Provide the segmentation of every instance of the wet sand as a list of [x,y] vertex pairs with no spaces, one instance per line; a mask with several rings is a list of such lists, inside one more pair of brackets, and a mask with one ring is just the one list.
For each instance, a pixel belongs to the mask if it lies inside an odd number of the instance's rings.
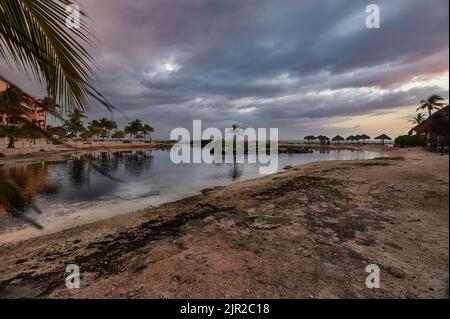
[[[448,298],[449,211],[448,207],[449,185],[448,156],[427,153],[418,149],[384,149],[390,157],[365,161],[323,162],[304,165],[273,175],[224,187],[206,190],[201,195],[130,214],[17,243],[0,246],[0,297],[99,298],[391,298]],[[82,274],[81,289],[68,290],[64,287],[67,264],[79,264]],[[381,271],[381,288],[372,290],[365,287],[366,267],[369,263],[378,265]]]

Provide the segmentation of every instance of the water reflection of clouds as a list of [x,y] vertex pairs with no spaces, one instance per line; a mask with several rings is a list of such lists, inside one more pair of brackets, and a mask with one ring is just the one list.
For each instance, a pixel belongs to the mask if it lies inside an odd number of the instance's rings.
[[[7,167],[0,167],[0,174],[7,174],[28,191],[26,202],[6,190],[0,188],[0,208],[10,207],[28,212],[31,204],[35,203],[44,210],[43,220],[51,221],[51,216],[63,216],[75,213],[79,215],[87,212],[107,210],[115,208],[119,211],[130,211],[196,194],[205,188],[225,185],[235,181],[259,177],[258,164],[186,164],[176,165],[171,162],[169,153],[161,151],[135,151],[131,152],[97,153],[88,155],[81,159],[76,159],[55,163],[43,163],[36,165],[18,165]],[[338,160],[365,159],[380,156],[380,154],[372,152],[332,151],[328,153],[315,152],[311,154],[279,154],[279,167],[292,166],[320,160]],[[126,182],[118,184],[90,167],[91,162],[97,164],[107,173]]]

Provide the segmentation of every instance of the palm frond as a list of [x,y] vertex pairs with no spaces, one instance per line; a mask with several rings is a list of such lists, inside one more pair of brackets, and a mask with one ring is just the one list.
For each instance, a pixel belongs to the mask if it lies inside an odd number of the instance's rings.
[[75,3],[71,0],[1,0],[0,5],[0,54],[8,63],[11,67],[16,66],[20,71],[32,73],[47,89],[47,95],[55,100],[64,107],[64,112],[69,112],[75,109],[87,110],[89,104],[94,100],[98,101],[109,109],[115,109],[103,95],[97,90],[93,71],[96,66],[90,53],[89,49],[94,47],[95,37],[86,23],[86,15],[81,11],[80,28],[69,28],[66,24],[67,15],[66,10],[67,6]]

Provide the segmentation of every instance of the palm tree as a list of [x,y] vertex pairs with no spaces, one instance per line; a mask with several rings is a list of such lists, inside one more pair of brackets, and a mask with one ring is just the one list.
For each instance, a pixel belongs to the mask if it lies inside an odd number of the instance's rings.
[[20,134],[20,136],[31,139],[30,140],[30,148],[31,146],[31,142],[33,142],[33,144],[36,144],[36,140],[45,136],[41,130],[35,129],[39,127],[37,123],[31,122],[27,122],[22,128],[21,126],[22,131]]
[[242,130],[239,124],[234,124],[232,125],[232,129],[231,131],[235,138]]
[[120,141],[121,140],[124,138],[125,138],[126,134],[125,132],[120,130],[116,130],[112,135],[112,138],[117,139]]
[[79,133],[83,132],[86,130],[83,123],[83,119],[87,118],[84,114],[83,112],[78,109],[76,109],[69,113],[68,119],[63,126],[66,131],[68,132],[68,136],[73,138],[77,137]]
[[27,110],[26,108],[22,107],[22,104],[30,102],[30,99],[18,88],[13,86],[9,86],[6,90],[0,93],[0,112],[8,115],[13,118],[19,115],[26,114]]
[[17,126],[4,126],[2,127],[1,128],[1,135],[9,138],[8,148],[10,149],[15,147],[14,139],[20,136],[22,133],[23,132],[21,128]]
[[425,119],[425,117],[423,113],[419,113],[409,121],[413,124],[416,125],[417,125],[421,124]]
[[81,11],[79,28],[68,28],[66,24],[67,14],[66,7],[75,3],[71,0],[1,0],[0,5],[0,57],[6,60],[7,64],[23,72],[30,71],[39,81],[45,85],[49,97],[65,107],[65,111],[69,112],[75,109],[85,110],[91,100],[96,100],[110,109],[114,108],[107,100],[95,87],[93,72],[94,61],[88,50],[94,46],[94,35],[86,23],[86,15]]
[[57,110],[63,108],[58,104],[57,104],[55,100],[49,97],[45,97],[43,98],[34,100],[33,103],[38,106],[45,110],[46,112],[50,113],[53,117],[62,118],[59,111]]
[[239,124],[234,124],[233,123],[231,132],[233,135],[233,149],[236,149],[237,147],[236,142],[237,144],[237,136],[242,130]]
[[65,137],[68,133],[66,131],[63,126],[57,126],[55,127],[49,126],[48,125],[47,130],[48,135],[52,136],[55,135],[61,138]]
[[242,130],[239,124],[234,124],[233,123],[231,132],[233,135],[233,161],[232,178],[235,179],[239,177],[240,175],[239,167],[237,164],[237,135],[241,133]]
[[144,135],[145,139],[147,139],[147,135],[149,135],[149,141],[151,142],[152,140],[151,135],[154,131],[153,127],[149,126],[151,125],[146,124],[145,125],[144,124],[142,128],[142,132]]
[[105,129],[100,121],[95,120],[91,122],[88,127],[88,132],[90,136],[95,137],[96,137],[97,140],[99,140],[99,137],[107,133]]
[[416,111],[423,110],[427,110],[430,117],[434,110],[438,110],[443,107],[446,104],[439,101],[444,101],[444,98],[438,95],[435,94],[430,96],[425,100],[422,100],[419,107],[418,107]]
[[101,118],[99,121],[100,126],[107,132],[108,141],[110,140],[111,136],[111,132],[113,129],[117,129],[117,123],[111,120],[109,120],[105,118]]
[[133,140],[138,133],[141,132],[143,127],[142,124],[141,120],[137,119],[136,120],[128,123],[128,124],[124,129],[126,133],[131,135],[131,139]]
[[20,135],[21,128],[14,126],[21,125],[27,121],[21,116],[28,114],[28,109],[22,106],[23,103],[28,103],[30,100],[21,90],[13,86],[10,86],[4,91],[0,93],[0,114],[5,114],[7,115],[6,119],[7,125],[3,130],[3,134],[10,138],[9,139],[8,148],[15,148],[14,138]]

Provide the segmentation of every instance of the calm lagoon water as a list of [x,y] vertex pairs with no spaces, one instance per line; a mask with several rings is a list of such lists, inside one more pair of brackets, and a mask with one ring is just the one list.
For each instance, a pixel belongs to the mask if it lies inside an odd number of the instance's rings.
[[[216,186],[223,186],[239,181],[260,177],[258,164],[173,164],[170,159],[170,152],[159,151],[139,151],[100,153],[92,153],[85,158],[58,162],[31,164],[17,164],[0,167],[0,176],[10,176],[26,190],[26,202],[6,189],[0,189],[0,243],[22,239],[48,233],[102,219],[198,194],[203,189]],[[316,151],[310,154],[279,154],[278,171],[289,165],[293,166],[317,161],[367,159],[382,156],[378,153],[366,151],[335,150],[324,152]],[[14,218],[14,209],[25,211],[26,215],[40,223],[45,229],[39,231],[20,219]],[[122,183],[116,182],[95,170],[90,163],[94,163],[103,171],[123,181]],[[42,210],[42,214],[37,214],[31,207],[33,203]]]

